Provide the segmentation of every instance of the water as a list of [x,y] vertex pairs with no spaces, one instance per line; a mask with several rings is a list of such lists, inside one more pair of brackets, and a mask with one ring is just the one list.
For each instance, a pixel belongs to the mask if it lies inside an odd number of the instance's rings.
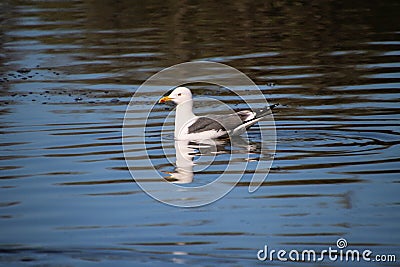
[[[293,265],[289,262],[259,262],[256,253],[266,245],[271,249],[299,250],[336,248],[336,240],[343,236],[351,249],[370,249],[375,254],[396,254],[399,260],[399,164],[400,32],[398,18],[400,7],[398,1],[302,2],[267,2],[263,4],[244,1],[229,3],[210,1],[203,2],[155,1],[143,3],[127,1],[84,2],[58,1],[51,2],[3,1],[1,5],[1,104],[0,261],[4,266],[38,265],[98,265],[111,266],[169,265],[180,264],[206,266]],[[199,208],[183,209],[161,204],[144,193],[130,176],[124,158],[121,141],[123,116],[131,96],[144,81],[161,69],[175,64],[195,60],[208,60],[227,64],[245,73],[259,86],[270,103],[281,103],[274,113],[277,130],[277,148],[268,178],[254,194],[248,194],[248,175],[225,197],[214,203]],[[174,170],[161,153],[156,125],[169,115],[170,107],[160,106],[154,110],[154,124],[149,125],[152,153],[160,172]],[[211,96],[239,108],[238,102],[218,87],[193,87],[197,97]],[[194,175],[194,182],[201,184],[215,179],[215,174],[225,169],[223,153],[211,168]],[[242,159],[254,155],[242,147],[225,144],[222,149]],[[306,265],[360,265],[327,260]],[[256,127],[250,134],[250,142],[257,147],[259,141]],[[169,148],[168,155],[174,156],[173,143],[167,135],[163,140]],[[150,167],[142,164],[139,157],[137,161],[145,176],[150,174]],[[160,88],[148,93],[152,99],[166,92]],[[396,266],[389,262],[381,265]]]

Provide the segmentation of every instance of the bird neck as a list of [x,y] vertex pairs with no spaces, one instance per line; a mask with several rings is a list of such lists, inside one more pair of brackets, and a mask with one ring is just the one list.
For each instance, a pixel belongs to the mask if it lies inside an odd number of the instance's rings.
[[177,105],[175,119],[175,137],[177,138],[182,131],[181,130],[186,124],[189,121],[195,117],[192,110],[193,106],[193,100],[189,100]]

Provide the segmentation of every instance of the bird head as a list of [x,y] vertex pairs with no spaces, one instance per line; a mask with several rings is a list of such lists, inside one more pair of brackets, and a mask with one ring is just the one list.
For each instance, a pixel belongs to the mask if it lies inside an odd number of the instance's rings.
[[192,99],[192,94],[190,90],[188,88],[184,87],[176,87],[178,88],[174,89],[170,95],[162,97],[159,101],[159,103],[164,103],[168,101],[172,101],[177,104],[180,104],[184,102],[188,101]]

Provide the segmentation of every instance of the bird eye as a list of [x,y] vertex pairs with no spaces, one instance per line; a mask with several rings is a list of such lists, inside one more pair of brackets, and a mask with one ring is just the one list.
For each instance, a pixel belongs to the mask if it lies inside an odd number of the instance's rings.
[[178,96],[181,96],[182,94],[183,93],[178,93]]

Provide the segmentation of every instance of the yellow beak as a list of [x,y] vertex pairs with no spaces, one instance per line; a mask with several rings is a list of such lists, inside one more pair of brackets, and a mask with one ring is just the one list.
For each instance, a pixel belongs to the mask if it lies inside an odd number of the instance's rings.
[[164,97],[163,97],[160,99],[158,103],[164,103],[168,101],[172,101],[174,99],[169,97],[170,96],[166,96]]

